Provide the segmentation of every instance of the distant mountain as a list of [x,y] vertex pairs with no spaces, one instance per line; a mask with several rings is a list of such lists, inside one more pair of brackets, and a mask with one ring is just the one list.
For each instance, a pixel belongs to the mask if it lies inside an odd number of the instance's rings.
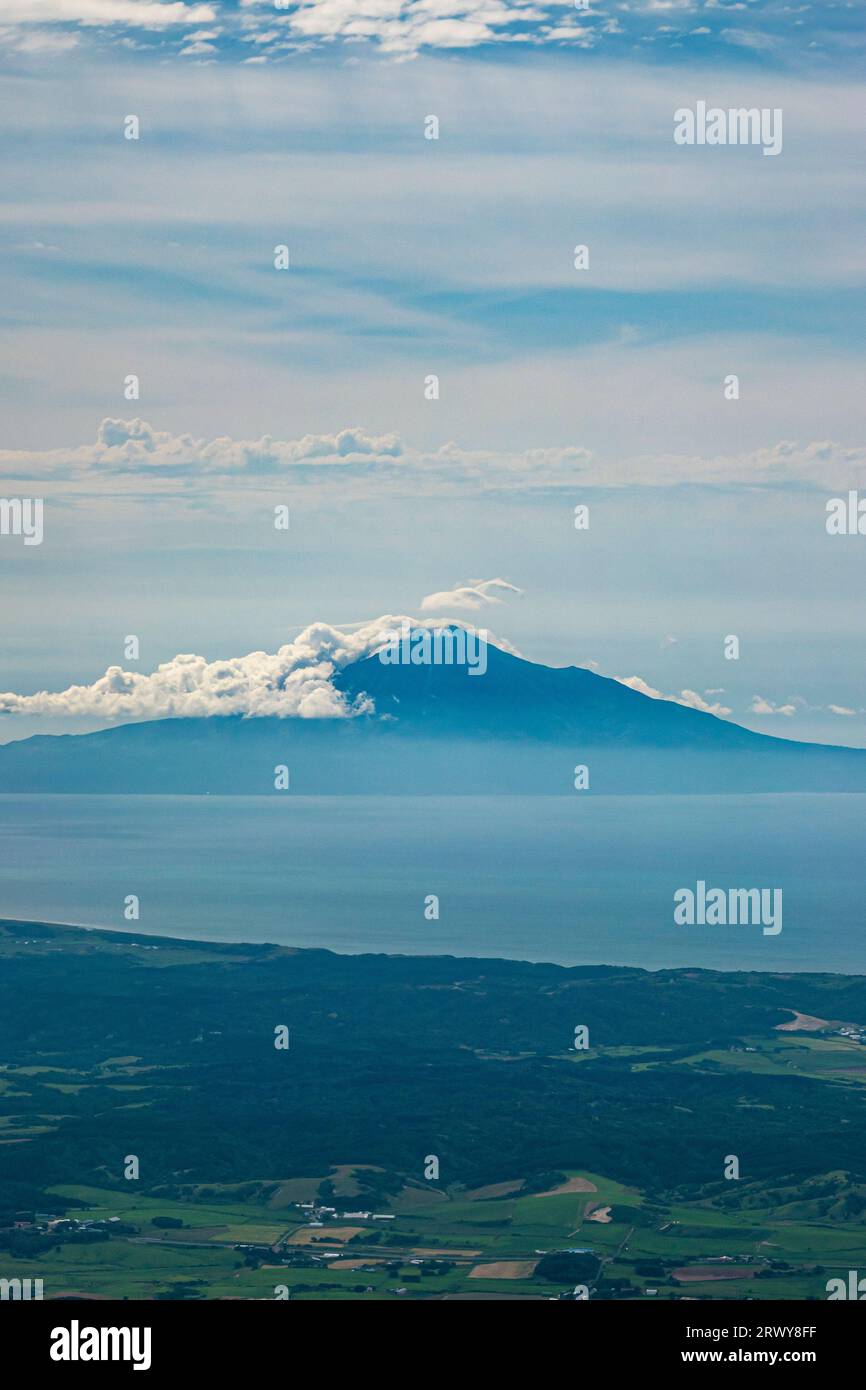
[[464,665],[387,665],[374,656],[347,667],[335,676],[335,684],[350,700],[365,693],[373,700],[376,712],[350,719],[244,718],[238,716],[168,719],[126,725],[86,735],[38,736],[0,747],[0,792],[70,792],[273,794],[275,766],[288,766],[291,793],[488,794],[574,794],[574,768],[589,767],[589,792],[866,791],[866,751],[800,743],[764,736],[700,711],[642,695],[616,681],[580,668],[548,668],[487,646],[487,672],[472,676]]

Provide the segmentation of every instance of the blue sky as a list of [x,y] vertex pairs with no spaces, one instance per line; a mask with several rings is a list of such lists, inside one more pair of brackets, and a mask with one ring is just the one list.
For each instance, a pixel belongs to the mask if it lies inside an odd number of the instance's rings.
[[552,0],[397,0],[161,0],[3,0],[8,44],[23,52],[67,51],[72,48],[115,49],[162,58],[175,56],[200,61],[280,62],[298,51],[307,54],[339,44],[350,44],[355,51],[373,48],[403,59],[428,51],[454,52],[566,48],[614,56],[639,54],[642,61],[677,61],[692,64],[720,59],[808,67],[855,59],[863,41],[862,7],[854,3],[791,4],[776,0],[635,0],[628,3]]
[[[793,737],[866,744],[862,537],[827,537],[825,500],[865,484],[862,6],[640,4],[574,6],[330,1],[278,10],[267,4],[162,5],[125,0],[6,0],[0,32],[4,142],[0,199],[1,494],[45,497],[47,532],[40,548],[1,538],[0,690],[26,694],[92,682],[121,657],[124,634],[141,635],[143,671],[186,651],[217,658],[277,648],[310,622],[346,623],[419,610],[424,595],[500,575],[523,592],[473,614],[533,660],[585,662],[672,696],[686,690],[750,726]],[[785,147],[776,159],[753,147],[676,147],[673,111],[697,103],[782,109]],[[0,739],[67,725],[58,715],[0,716]],[[291,505],[291,532],[273,533],[272,507]],[[574,532],[573,506],[591,504],[591,531]],[[740,662],[722,659],[722,637],[741,635]],[[273,247],[290,246],[290,271],[273,269]],[[123,140],[126,114],[139,115],[141,139]],[[126,374],[140,376],[140,400],[123,399]],[[740,400],[723,399],[726,374],[740,376]],[[587,272],[572,265],[577,243],[591,247]],[[428,113],[440,117],[439,141],[422,137]],[[430,372],[440,378],[439,400],[423,397]],[[145,426],[101,428],[102,420],[145,421]]]

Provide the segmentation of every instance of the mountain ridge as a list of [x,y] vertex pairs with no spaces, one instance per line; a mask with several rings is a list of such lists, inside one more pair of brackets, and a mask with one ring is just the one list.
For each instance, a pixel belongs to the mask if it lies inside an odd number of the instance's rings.
[[464,665],[390,664],[373,655],[336,671],[332,683],[351,706],[365,695],[375,703],[372,711],[341,718],[222,715],[160,719],[126,724],[87,734],[39,735],[0,747],[0,792],[231,794],[273,793],[276,767],[289,768],[289,791],[304,794],[574,794],[576,766],[588,766],[589,792],[642,792],[866,791],[866,750],[789,741],[758,733],[704,711],[644,695],[617,681],[579,667],[546,667],[491,646],[486,647],[487,669],[473,676]]

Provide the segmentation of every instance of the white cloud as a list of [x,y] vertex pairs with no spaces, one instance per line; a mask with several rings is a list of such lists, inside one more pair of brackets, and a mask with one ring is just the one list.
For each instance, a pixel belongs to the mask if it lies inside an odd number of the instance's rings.
[[830,704],[828,707],[833,714],[840,716],[855,716],[857,712],[853,709],[835,704]]
[[78,23],[85,26],[121,24],[133,27],[157,29],[176,24],[194,24],[210,22],[217,17],[213,4],[195,3],[188,4],[178,0],[59,0],[3,0],[2,15],[3,21],[8,24]]
[[614,677],[618,682],[653,699],[663,700],[669,698],[664,695],[658,690],[648,684],[642,677],[636,676],[626,678]]
[[33,31],[23,30],[1,29],[0,34],[0,41],[15,48],[18,52],[29,54],[41,54],[48,55],[68,52],[78,45],[78,35],[69,32],[38,29]]
[[589,27],[573,24],[555,26],[545,31],[545,36],[548,41],[573,42],[582,47],[591,47],[594,41],[592,32]]
[[511,26],[545,20],[546,11],[535,6],[531,0],[512,0],[507,4],[492,0],[416,0],[415,4],[403,0],[301,0],[285,17],[285,28],[289,36],[324,41],[339,39],[376,41],[382,50],[401,56],[413,55],[423,49],[467,49],[509,38],[507,31]]
[[140,419],[106,418],[100,423],[94,443],[46,451],[0,450],[0,474],[8,478],[62,477],[92,489],[95,477],[171,478],[262,478],[302,466],[342,472],[353,469],[359,478],[411,474],[414,488],[428,492],[510,490],[587,487],[671,487],[686,483],[695,485],[804,486],[826,489],[866,486],[866,448],[848,448],[823,440],[801,446],[788,440],[747,454],[712,458],[651,454],[633,458],[606,459],[577,444],[517,451],[466,449],[452,441],[428,452],[412,447],[393,432],[378,434],[356,427],[280,441],[267,434],[251,440],[221,436],[209,440],[159,429]]
[[266,435],[256,440],[237,441],[225,436],[209,440],[157,430],[139,418],[128,420],[106,418],[101,421],[94,444],[40,453],[0,451],[0,470],[9,473],[27,466],[47,474],[63,464],[83,475],[94,471],[109,474],[205,473],[215,475],[266,474],[299,464],[344,464],[377,460],[399,460],[404,449],[396,435],[371,436],[359,429],[344,429],[335,434],[309,434],[295,440],[277,441]]
[[633,676],[626,678],[614,677],[618,682],[650,698],[675,703],[723,718],[732,714],[732,709],[719,703],[709,703],[696,692],[685,688],[676,695],[666,695],[648,684],[642,677]]
[[[271,0],[220,0],[207,4],[178,0],[3,0],[4,17],[11,24],[75,23],[90,28],[123,26],[160,31],[171,25],[210,22],[218,14],[230,32],[225,52],[233,56],[234,40],[248,41],[257,30],[266,31],[275,57],[321,45],[370,43],[397,59],[414,58],[421,52],[477,49],[481,45],[498,44],[593,48],[597,43],[640,42],[649,53],[656,44],[681,48],[697,41],[703,49],[710,29],[661,23],[673,11],[695,11],[695,0],[680,4],[619,5],[621,18],[607,18],[600,10],[586,9],[575,16],[571,0],[426,0],[288,0],[279,10]],[[765,16],[754,7],[751,13],[737,15],[740,25],[722,29],[715,39],[764,59],[788,45],[801,50],[805,41],[802,28],[791,35],[770,31]],[[725,14],[746,10],[744,3],[727,4]],[[824,37],[826,29],[814,18],[810,30]]]
[[770,50],[776,46],[776,41],[773,36],[764,33],[748,31],[741,28],[726,28],[721,31],[722,38],[727,42],[736,46],[754,50],[760,52]]
[[794,716],[796,712],[796,706],[792,703],[777,705],[761,696],[755,695],[752,703],[749,707],[749,712],[756,715],[769,716],[779,714],[788,717]]
[[697,693],[687,689],[680,691],[679,697],[675,697],[675,702],[695,709],[721,717],[726,717],[732,713],[732,709],[717,702],[709,703]]
[[[318,718],[349,718],[373,711],[373,702],[366,697],[351,705],[333,684],[333,677],[341,668],[374,654],[405,621],[415,628],[435,628],[436,621],[387,615],[345,631],[321,622],[310,626],[275,653],[259,651],[211,662],[195,654],[180,654],[148,674],[111,667],[91,685],[76,685],[59,692],[42,691],[31,695],[0,693],[0,714],[98,718],[110,722],[130,722],[171,717],[198,717],[230,715]],[[507,645],[488,633],[486,639],[507,649]]]
[[448,591],[439,591],[425,596],[421,602],[421,610],[425,612],[451,610],[477,610],[489,605],[501,604],[504,600],[499,597],[499,593],[523,594],[522,590],[502,579],[498,578],[489,580],[472,580],[468,585],[458,586]]

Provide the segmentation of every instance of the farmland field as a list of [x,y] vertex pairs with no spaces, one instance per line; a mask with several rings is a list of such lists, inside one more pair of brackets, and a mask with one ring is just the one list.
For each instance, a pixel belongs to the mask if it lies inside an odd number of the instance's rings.
[[[46,1298],[275,1299],[597,1298],[821,1299],[829,1279],[866,1264],[866,1048],[856,1038],[866,1011],[866,982],[861,977],[744,975],[533,966],[512,962],[363,957],[163,941],[146,955],[123,934],[0,924],[0,956],[11,1001],[0,1022],[0,1278],[42,1278]],[[576,1018],[590,1028],[590,1046],[579,1055],[569,1046]],[[275,1028],[290,1025],[290,1048],[274,1048]],[[805,1031],[782,1026],[799,1016]]]

